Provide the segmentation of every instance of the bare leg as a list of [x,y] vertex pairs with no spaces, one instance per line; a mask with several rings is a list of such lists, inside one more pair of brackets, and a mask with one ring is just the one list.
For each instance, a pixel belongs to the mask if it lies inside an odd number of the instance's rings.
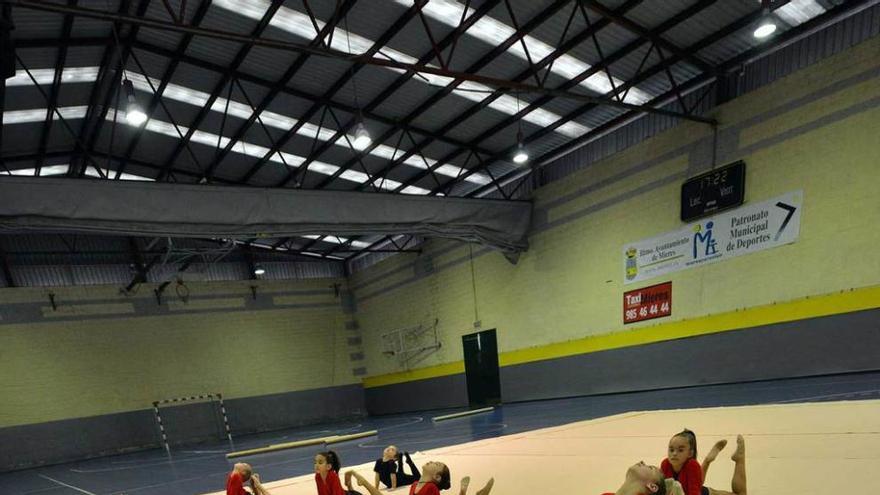
[[476,492],[476,495],[489,495],[490,492],[494,484],[494,478],[490,478],[490,479],[485,486]]
[[747,493],[745,459],[745,447],[743,435],[737,435],[737,447],[731,458],[735,463],[735,468],[731,484],[733,492],[739,495],[747,495]]
[[745,464],[745,448],[743,436],[738,434],[737,441],[737,448],[731,458],[735,463],[735,468],[731,484],[732,492],[730,492],[709,488],[710,495],[747,495]]
[[364,488],[372,495],[382,495],[379,489],[373,485],[362,476],[354,471],[345,471],[345,481],[346,485],[351,492],[352,490],[350,482],[352,475],[357,481],[358,485]]
[[460,490],[459,495],[467,495],[467,492],[470,481],[470,476],[466,476],[461,480],[460,485]]
[[702,470],[703,482],[707,479],[708,470],[711,464],[716,458],[720,451],[724,449],[728,443],[727,440],[721,440],[716,443],[710,451],[705,457],[703,461],[701,466]]

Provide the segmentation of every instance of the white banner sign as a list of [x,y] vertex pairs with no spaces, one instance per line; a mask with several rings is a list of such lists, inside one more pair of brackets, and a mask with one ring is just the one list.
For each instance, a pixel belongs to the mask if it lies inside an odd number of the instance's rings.
[[795,191],[764,202],[746,205],[693,223],[676,231],[626,245],[623,250],[625,268],[624,279],[626,284],[638,282],[665,274],[795,242],[798,236],[803,197],[802,191]]

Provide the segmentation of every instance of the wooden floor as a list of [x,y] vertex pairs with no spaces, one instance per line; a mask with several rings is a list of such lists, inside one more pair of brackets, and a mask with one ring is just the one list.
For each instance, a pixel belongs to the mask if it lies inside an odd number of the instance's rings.
[[[493,495],[530,495],[562,493],[596,494],[616,490],[622,481],[626,468],[637,460],[657,465],[664,458],[669,436],[686,427],[697,432],[700,452],[705,453],[715,441],[725,438],[731,441],[708,472],[706,485],[728,491],[734,463],[729,460],[738,432],[746,439],[747,474],[749,494],[789,495],[874,492],[880,472],[880,400],[860,401],[635,412],[442,448],[416,454],[412,457],[419,466],[430,459],[444,462],[450,467],[454,482],[449,494],[457,494],[460,477],[471,475],[471,494],[491,476],[496,479]],[[265,483],[273,495],[315,495],[313,474]],[[372,464],[342,468],[358,470],[372,481]],[[405,493],[404,488],[392,493]]]

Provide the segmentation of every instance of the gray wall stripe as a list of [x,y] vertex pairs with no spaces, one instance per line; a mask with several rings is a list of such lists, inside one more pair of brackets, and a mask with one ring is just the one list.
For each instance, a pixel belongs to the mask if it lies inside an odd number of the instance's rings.
[[[880,333],[876,327],[880,317],[880,309],[874,309],[660,342],[501,367],[502,401],[511,402],[671,388],[880,370]],[[367,410],[372,414],[387,414],[467,405],[466,380],[464,373],[365,389]],[[674,357],[678,364],[672,368],[668,365]]]
[[[0,472],[140,450],[159,448],[163,444],[152,406],[142,410],[34,424],[0,428]],[[228,415],[228,425],[233,435],[275,430],[364,416],[364,398],[361,383],[323,388],[233,399],[224,398],[223,403]],[[173,451],[175,445],[212,438],[225,438],[226,431],[215,401],[162,408],[162,423]]]

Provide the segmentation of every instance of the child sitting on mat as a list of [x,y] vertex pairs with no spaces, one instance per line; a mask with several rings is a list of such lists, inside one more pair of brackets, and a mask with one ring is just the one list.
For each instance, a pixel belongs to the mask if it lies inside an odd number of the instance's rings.
[[269,492],[261,485],[259,475],[253,472],[251,466],[246,463],[236,463],[227,477],[226,491],[226,495],[249,495],[248,491],[244,489],[244,483],[250,481],[250,485],[253,491],[254,495],[269,495]]
[[344,490],[337,475],[342,465],[338,456],[333,450],[328,450],[317,454],[314,459],[315,479],[317,487],[318,495],[362,495],[358,492],[350,489],[350,485],[346,479],[349,490]]
[[686,429],[672,437],[669,443],[668,458],[663,460],[661,464],[661,469],[666,477],[677,480],[682,486],[685,495],[746,495],[745,458],[745,452],[744,439],[740,434],[737,438],[737,449],[730,458],[736,463],[733,478],[731,482],[732,492],[717,490],[704,486],[705,477],[711,464],[728,442],[723,440],[716,442],[701,464],[697,462],[697,444],[694,432]]
[[697,461],[697,443],[695,433],[687,428],[671,437],[668,447],[668,457],[663,460],[660,467],[666,477],[675,479],[682,485],[685,495],[709,495],[709,489],[703,485],[709,467],[720,452],[727,445],[727,440],[718,441],[704,459],[702,465]]
[[[384,449],[382,458],[376,460],[374,467],[375,477],[374,485],[378,487],[382,483],[391,489],[395,489],[400,486],[409,486],[421,477],[421,473],[411,458],[408,452],[400,453],[396,446],[390,445]],[[404,461],[404,457],[412,474],[406,474],[403,467]]]

